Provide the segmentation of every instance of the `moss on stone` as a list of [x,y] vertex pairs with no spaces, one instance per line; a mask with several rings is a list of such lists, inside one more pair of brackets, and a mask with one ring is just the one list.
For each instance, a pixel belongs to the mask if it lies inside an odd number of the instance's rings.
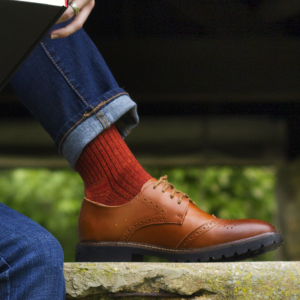
[[[153,263],[92,263],[65,264],[65,274],[68,299],[112,299],[109,294],[120,294],[137,293],[141,294],[162,293],[180,295],[178,299],[185,299],[190,295],[194,299],[234,299],[267,299],[300,299],[300,262],[269,262],[263,263],[245,262],[243,263],[207,263],[191,264]],[[134,300],[143,299],[149,300],[149,297],[134,297]]]

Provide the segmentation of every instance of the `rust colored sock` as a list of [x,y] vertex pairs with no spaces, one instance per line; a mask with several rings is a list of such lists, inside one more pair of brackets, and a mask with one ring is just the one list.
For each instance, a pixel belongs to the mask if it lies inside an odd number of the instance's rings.
[[87,198],[93,201],[112,206],[116,206],[124,204],[128,202],[136,196],[140,191],[142,187],[148,180],[152,178],[142,167],[135,158],[129,149],[114,125],[100,134],[85,147],[76,164],[76,169],[85,183],[85,194]]

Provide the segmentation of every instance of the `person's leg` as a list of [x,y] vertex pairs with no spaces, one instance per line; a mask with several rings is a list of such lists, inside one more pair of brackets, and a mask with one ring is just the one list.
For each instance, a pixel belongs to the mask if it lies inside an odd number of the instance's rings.
[[83,203],[79,220],[79,236],[81,242],[77,251],[77,261],[130,261],[135,254],[161,256],[170,260],[191,261],[242,259],[269,251],[279,246],[283,240],[273,226],[262,221],[254,220],[222,220],[205,213],[197,207],[187,195],[177,190],[163,177],[159,180],[153,179],[136,160],[122,139],[137,122],[135,105],[126,93],[116,83],[98,51],[82,29],[66,39],[51,41],[48,37],[22,67],[11,82],[23,102],[42,124],[53,138],[58,148],[69,162],[73,169],[77,169],[85,184],[86,196]]
[[[99,52],[82,29],[66,39],[60,40],[52,40],[47,37],[39,46],[20,69],[11,81],[15,91],[24,104],[41,123],[54,140],[57,147],[70,163],[73,169],[84,147],[97,137],[106,128],[106,135],[109,141],[117,135],[113,133],[112,123],[116,127],[124,138],[138,121],[135,104],[124,90],[119,87],[105,63]],[[151,178],[138,163],[129,150],[123,147],[122,152],[116,154],[116,149],[121,150],[121,148],[112,149],[108,142],[103,141],[94,143],[95,147],[83,158],[84,162],[79,164],[80,174],[84,179],[87,194],[96,201],[100,195],[102,202],[108,204],[121,204],[127,202],[138,194],[144,184]],[[105,153],[110,152],[105,157],[105,167],[101,162],[95,164],[95,171],[93,165],[96,161],[90,162],[91,154],[98,150],[99,145],[105,144]],[[119,134],[121,142],[120,146],[125,144]],[[101,157],[99,150],[95,157]],[[104,176],[96,176],[100,171]],[[89,169],[85,166],[89,164]]]
[[15,211],[0,203],[0,296],[0,300],[17,300],[21,299],[40,300],[51,300],[49,299],[61,300],[65,299],[65,284],[63,272],[63,253],[60,245],[56,239],[47,231],[35,222]]
[[[100,133],[115,123],[123,139],[138,122],[136,105],[125,91],[119,87],[98,50],[83,30],[79,31],[67,38],[52,40],[47,36],[43,41],[34,51],[14,76],[10,82],[15,92],[25,106],[42,125],[54,140],[56,146],[74,169],[77,160],[84,147]],[[57,28],[65,26],[62,22],[53,28]]]
[[[101,197],[101,202],[110,205],[116,205],[126,203],[139,193],[142,187],[151,177],[139,164],[126,146],[121,137],[125,137],[138,121],[136,110],[136,105],[125,91],[119,87],[99,52],[84,31],[80,30],[66,39],[60,40],[51,40],[48,36],[39,46],[20,69],[11,81],[12,86],[19,97],[32,114],[36,117],[54,140],[58,149],[70,163],[74,170],[80,155],[87,144],[94,140],[92,149],[88,151],[77,165],[80,174],[84,180],[87,195],[96,201]],[[98,135],[106,129],[106,139],[99,140]],[[113,149],[111,142],[119,137]],[[101,145],[103,149],[102,153],[98,150]],[[94,152],[98,159],[92,158]],[[114,132],[115,125],[119,132]],[[103,176],[96,175],[102,172]],[[59,27],[64,25],[55,25]],[[89,164],[89,168],[85,167]]]

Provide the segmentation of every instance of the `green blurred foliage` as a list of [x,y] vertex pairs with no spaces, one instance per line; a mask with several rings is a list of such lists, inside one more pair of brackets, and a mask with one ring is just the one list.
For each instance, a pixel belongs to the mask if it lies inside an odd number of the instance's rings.
[[274,191],[275,179],[275,173],[273,168],[269,167],[209,167],[207,168],[195,168],[151,169],[151,173],[154,177],[158,177],[162,174],[168,174],[168,178],[169,182],[173,183],[177,189],[186,192],[197,204],[201,209],[220,218],[230,219],[233,218],[256,218],[271,222],[275,212],[276,207]]
[[35,170],[33,169],[17,169],[10,171],[4,171],[0,172],[0,202],[18,211],[32,219],[50,231],[59,241],[64,249],[65,257],[65,261],[74,261],[75,246],[77,242],[77,218],[83,196],[83,184],[78,174],[68,170],[53,171],[42,169]]
[[[166,169],[150,167],[146,170],[156,178],[167,174],[169,181],[174,184],[177,189],[187,193],[197,204],[203,210],[220,218],[256,218],[272,222],[276,210],[276,206],[274,193],[275,175],[274,169],[270,167],[235,167],[181,168],[172,168]],[[83,184],[78,174],[68,170],[62,170],[52,171],[44,169],[18,169],[0,172],[0,201],[36,221],[52,233],[61,243],[65,253],[65,261],[74,261],[75,247],[78,240],[77,235],[77,218],[83,196]],[[271,260],[274,256],[270,253],[255,259],[256,260]]]

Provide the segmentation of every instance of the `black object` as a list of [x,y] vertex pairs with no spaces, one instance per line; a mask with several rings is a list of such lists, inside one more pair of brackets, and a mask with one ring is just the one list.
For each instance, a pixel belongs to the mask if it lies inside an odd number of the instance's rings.
[[68,2],[65,0],[57,0],[53,1],[47,0],[0,0],[0,92],[19,67],[25,60],[64,12],[66,10]]
[[143,244],[127,242],[101,242],[97,243],[89,242],[77,243],[75,262],[133,262],[143,261],[143,255],[163,258],[171,262],[215,262],[238,261],[257,256],[276,249],[284,242],[280,233],[272,232],[259,235],[254,237],[214,246],[195,249],[175,249]]

